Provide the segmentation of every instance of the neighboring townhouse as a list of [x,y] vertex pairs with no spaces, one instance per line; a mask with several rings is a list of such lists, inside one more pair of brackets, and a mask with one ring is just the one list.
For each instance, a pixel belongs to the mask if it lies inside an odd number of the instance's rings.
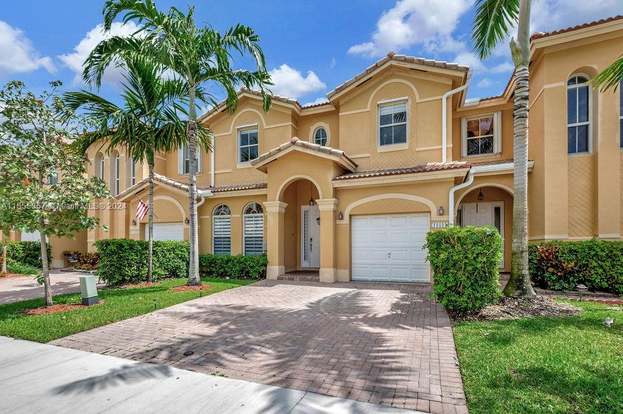
[[[302,106],[296,101],[275,96],[270,110],[264,113],[260,96],[250,91],[241,91],[239,107],[232,114],[222,105],[202,116],[201,121],[216,134],[211,150],[200,152],[198,183],[199,191],[199,241],[201,253],[254,255],[266,252],[269,260],[268,278],[278,278],[290,272],[313,271],[325,282],[358,280],[429,281],[431,276],[424,246],[426,232],[451,225],[494,225],[504,238],[503,271],[510,269],[513,196],[513,78],[500,96],[471,101],[465,99],[470,73],[468,66],[412,57],[390,54],[329,93],[327,103]],[[623,16],[549,33],[537,33],[532,36],[529,157],[529,239],[621,239],[623,199],[622,194],[623,98],[620,91],[603,93],[593,90],[588,81],[623,53]],[[95,213],[109,229],[98,229],[80,237],[82,250],[92,249],[94,240],[112,237],[145,238],[146,219],[138,222],[135,217],[138,200],[147,200],[145,165],[129,162],[124,153],[104,154],[92,148],[90,172],[106,180],[120,206]],[[157,185],[155,195],[155,239],[188,239],[187,178],[189,161],[187,148],[157,157]],[[53,241],[55,263],[60,264],[63,250],[75,249],[58,240]]]

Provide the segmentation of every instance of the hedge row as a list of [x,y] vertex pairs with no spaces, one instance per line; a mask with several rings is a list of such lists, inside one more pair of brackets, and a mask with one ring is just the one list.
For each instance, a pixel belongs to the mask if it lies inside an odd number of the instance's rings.
[[497,230],[492,227],[452,227],[428,233],[427,237],[428,259],[431,264],[434,275],[433,292],[436,299],[446,308],[460,314],[478,311],[488,305],[497,301],[501,295],[499,284],[499,265],[502,253],[502,240]]
[[[97,275],[109,285],[113,286],[131,283],[137,283],[146,280],[148,241],[121,239],[97,240],[96,245],[99,256]],[[267,264],[266,256],[225,256],[204,255],[200,257],[200,272],[202,276],[225,278],[250,279],[259,279],[264,277]],[[189,251],[189,243],[178,241],[154,241],[153,257],[154,279],[165,277],[186,277],[188,273]]]
[[[9,263],[14,262],[41,269],[41,249],[39,241],[5,241],[0,243],[0,265],[2,261],[2,249],[5,242],[7,245],[7,255]],[[47,247],[48,253],[48,262],[51,263],[51,247],[49,242]]]
[[200,272],[202,276],[223,278],[221,277],[227,277],[239,279],[260,279],[265,277],[267,262],[267,258],[265,255],[257,256],[242,256],[244,255],[231,256],[203,255],[199,257],[200,263]]
[[529,245],[530,271],[533,283],[542,288],[557,290],[572,290],[579,284],[584,284],[591,290],[607,291],[618,294],[623,294],[623,241],[588,240],[584,241],[558,241],[535,243]]
[[[135,283],[146,280],[147,270],[148,242],[140,240],[116,239],[98,240],[95,244],[99,254],[98,276],[109,285],[114,286],[129,283]],[[184,277],[188,274],[189,246],[188,242],[174,241],[154,241],[153,252],[153,271],[154,279],[165,277]]]

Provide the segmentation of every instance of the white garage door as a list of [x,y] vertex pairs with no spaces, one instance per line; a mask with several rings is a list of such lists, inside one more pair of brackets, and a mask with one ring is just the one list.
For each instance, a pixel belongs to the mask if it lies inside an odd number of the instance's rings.
[[[184,240],[183,235],[183,223],[154,223],[153,227],[154,231],[154,240]],[[146,223],[145,228],[145,240],[148,240],[148,226]]]
[[388,215],[360,216],[352,218],[352,280],[369,281],[385,281],[400,282],[429,281],[429,266],[426,260],[427,251],[424,247],[426,234],[429,230],[429,216],[425,214],[413,214],[411,215]]

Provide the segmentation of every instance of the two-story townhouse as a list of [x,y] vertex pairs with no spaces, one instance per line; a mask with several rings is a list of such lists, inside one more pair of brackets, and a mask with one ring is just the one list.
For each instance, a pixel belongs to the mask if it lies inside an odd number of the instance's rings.
[[[470,74],[469,67],[457,64],[390,54],[329,93],[327,103],[304,106],[293,100],[275,97],[270,111],[263,112],[260,97],[252,91],[241,91],[239,108],[233,114],[220,105],[200,118],[216,135],[211,149],[200,153],[198,183],[201,197],[198,210],[201,254],[268,254],[268,278],[288,277],[290,272],[313,271],[325,282],[359,280],[430,281],[430,272],[424,246],[426,232],[449,225],[494,225],[504,237],[503,271],[510,268],[513,196],[513,78],[500,96],[473,101],[465,100]],[[529,233],[532,240],[600,238],[620,239],[623,226],[622,167],[623,98],[620,91],[603,93],[593,90],[588,81],[622,54],[623,24],[622,16],[548,33],[532,35],[529,150]],[[93,240],[108,237],[145,238],[145,221],[134,218],[138,201],[146,199],[146,174],[144,164],[129,162],[123,153],[104,154],[93,148],[91,171],[107,181],[121,208],[95,211],[108,229],[88,232],[82,249],[92,249]],[[188,239],[187,195],[188,151],[182,147],[177,152],[159,155],[156,163],[157,187],[155,195],[156,239]],[[64,247],[59,239],[53,249],[56,262]]]

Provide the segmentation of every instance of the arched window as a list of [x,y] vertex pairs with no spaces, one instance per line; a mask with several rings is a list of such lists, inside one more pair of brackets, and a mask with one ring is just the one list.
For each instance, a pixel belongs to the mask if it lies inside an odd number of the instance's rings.
[[113,195],[119,194],[120,190],[120,157],[118,153],[114,152],[111,159],[111,183],[110,187]]
[[95,159],[95,175],[99,178],[103,180],[105,179],[104,158],[102,154],[101,153],[97,153]]
[[213,212],[213,254],[218,255],[231,255],[231,212],[228,206],[221,204],[216,207]]
[[590,117],[591,106],[590,89],[588,83],[588,78],[582,75],[575,75],[570,78],[567,83],[567,100],[568,122],[568,153],[584,153],[590,151],[590,140],[591,132]]
[[136,160],[133,158],[128,154],[127,159],[126,174],[127,188],[136,184]]
[[243,215],[243,237],[244,255],[250,256],[254,256],[263,254],[265,250],[264,245],[264,216],[262,206],[258,203],[253,202],[249,204],[244,208]]
[[322,146],[326,146],[327,144],[328,139],[328,135],[324,127],[318,127],[314,132],[313,136],[314,140],[314,143]]

